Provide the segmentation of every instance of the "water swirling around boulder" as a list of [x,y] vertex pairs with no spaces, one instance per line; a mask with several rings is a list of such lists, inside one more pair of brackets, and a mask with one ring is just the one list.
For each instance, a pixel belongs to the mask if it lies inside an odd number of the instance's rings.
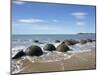
[[43,49],[49,51],[55,51],[56,49],[54,45],[52,44],[46,44]]
[[71,50],[65,43],[61,43],[59,46],[58,45],[56,50],[60,52],[66,52]]
[[42,49],[38,46],[34,45],[33,45],[29,47],[25,50],[26,55],[31,56],[41,56],[43,53]]

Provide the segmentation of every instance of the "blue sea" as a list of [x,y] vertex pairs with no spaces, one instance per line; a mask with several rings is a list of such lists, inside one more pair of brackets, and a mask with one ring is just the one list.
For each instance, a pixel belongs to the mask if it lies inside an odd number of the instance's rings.
[[58,40],[62,41],[68,39],[73,39],[77,40],[84,39],[91,39],[95,40],[95,34],[79,34],[81,35],[77,34],[74,34],[70,35],[72,34],[68,35],[69,34],[64,35],[60,34],[62,35],[50,35],[46,34],[48,35],[12,35],[12,47],[18,46],[21,45],[28,46],[26,45],[31,45],[35,39],[36,40],[37,40],[41,42],[55,42],[53,41]]

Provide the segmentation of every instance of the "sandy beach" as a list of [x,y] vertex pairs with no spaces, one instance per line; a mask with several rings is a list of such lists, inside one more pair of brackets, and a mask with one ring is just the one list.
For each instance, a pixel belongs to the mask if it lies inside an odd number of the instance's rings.
[[21,69],[19,73],[27,73],[34,72],[32,73],[37,72],[43,72],[58,71],[63,71],[76,70],[80,70],[91,69],[95,69],[96,67],[96,61],[95,54],[95,50],[92,50],[92,51],[80,53],[76,53],[69,59],[59,61],[53,62],[46,62],[44,63],[40,62],[42,63],[38,62],[33,63],[27,59],[25,60],[24,61],[23,67],[25,68]]

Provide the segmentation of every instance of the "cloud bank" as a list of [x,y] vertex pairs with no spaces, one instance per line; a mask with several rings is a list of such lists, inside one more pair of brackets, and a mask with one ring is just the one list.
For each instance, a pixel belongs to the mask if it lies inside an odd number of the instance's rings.
[[18,22],[23,23],[35,23],[46,22],[44,20],[40,19],[19,19]]
[[89,13],[81,12],[74,12],[70,14],[78,19],[84,19],[88,14]]

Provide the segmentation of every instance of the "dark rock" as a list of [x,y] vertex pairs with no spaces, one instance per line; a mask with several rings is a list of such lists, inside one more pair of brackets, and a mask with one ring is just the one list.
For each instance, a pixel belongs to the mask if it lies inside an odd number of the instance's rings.
[[96,42],[95,38],[94,40],[91,41]]
[[19,51],[12,59],[14,59],[21,58],[21,57],[26,55],[23,51],[23,50]]
[[59,45],[56,50],[62,52],[66,52],[72,50],[65,44],[63,43]]
[[81,45],[82,44],[86,44],[87,42],[87,40],[80,40]]
[[93,40],[89,39],[87,39],[87,42],[93,42]]
[[55,40],[55,43],[59,43],[61,41],[59,40]]
[[37,40],[35,40],[32,42],[39,43],[39,41]]
[[48,51],[52,51],[56,50],[55,46],[52,44],[46,44],[43,49]]
[[31,56],[39,56],[43,54],[43,52],[39,46],[31,45],[33,46],[28,47],[25,51],[26,55]]
[[78,43],[78,41],[74,40],[70,39],[72,40],[64,40],[63,43],[65,43],[67,45],[74,45]]

